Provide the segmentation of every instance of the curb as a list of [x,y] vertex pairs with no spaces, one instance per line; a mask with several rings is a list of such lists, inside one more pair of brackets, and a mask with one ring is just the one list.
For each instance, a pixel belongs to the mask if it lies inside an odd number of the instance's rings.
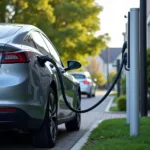
[[113,95],[105,110],[105,112],[112,112],[110,111],[109,110],[112,104],[114,97]]
[[96,122],[84,135],[85,136],[82,136],[79,140],[71,149],[72,150],[81,150],[82,146],[86,143],[91,132],[104,120],[100,120]]

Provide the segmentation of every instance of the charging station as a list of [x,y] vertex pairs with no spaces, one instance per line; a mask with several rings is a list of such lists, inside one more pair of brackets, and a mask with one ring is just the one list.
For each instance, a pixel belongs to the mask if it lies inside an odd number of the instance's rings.
[[128,44],[127,53],[128,62],[127,60],[128,71],[126,73],[126,79],[127,102],[126,107],[127,105],[127,122],[130,126],[130,136],[135,136],[139,135],[140,129],[139,121],[140,115],[140,110],[141,112],[141,116],[147,116],[147,73],[146,68],[147,70],[146,63],[146,34],[146,7],[147,5],[146,0],[140,0],[140,9],[138,8],[131,8],[129,12],[128,13],[128,22],[126,31],[127,33],[127,37],[126,39]]

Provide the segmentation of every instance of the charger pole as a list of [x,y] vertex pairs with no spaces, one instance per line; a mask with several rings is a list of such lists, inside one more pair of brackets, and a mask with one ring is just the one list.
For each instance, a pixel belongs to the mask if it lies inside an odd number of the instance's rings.
[[140,91],[140,106],[141,116],[147,116],[147,73],[146,58],[147,58],[146,55],[147,49],[146,51],[147,43],[146,32],[147,26],[146,22],[147,14],[147,7],[146,9],[147,5],[145,4],[147,4],[147,0],[140,0],[140,81],[141,83],[140,88],[141,86]]
[[139,9],[137,8],[131,8],[130,11],[130,136],[137,136],[139,133]]

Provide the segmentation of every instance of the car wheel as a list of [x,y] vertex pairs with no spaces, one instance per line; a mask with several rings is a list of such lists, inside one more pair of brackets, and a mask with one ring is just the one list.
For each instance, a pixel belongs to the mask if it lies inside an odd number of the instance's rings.
[[[33,135],[33,144],[35,147],[46,148],[51,148],[55,146],[57,134],[57,117],[56,106],[56,102],[53,101],[56,101],[56,97],[54,91],[51,89],[50,88],[49,99],[47,106],[45,118],[41,127],[39,131],[36,131]],[[55,114],[54,112],[55,109]]]
[[91,96],[95,97],[95,93]]
[[90,98],[92,97],[92,91],[90,89],[90,93],[87,94],[87,97]]
[[95,97],[95,90],[94,93],[92,96]]
[[[69,131],[78,131],[80,129],[81,121],[81,114],[80,113],[76,113],[75,117],[70,121],[66,123],[65,124],[66,130]],[[76,105],[78,105],[77,109],[80,110],[81,110],[80,102],[81,96],[80,98],[80,94],[78,94],[78,104]]]

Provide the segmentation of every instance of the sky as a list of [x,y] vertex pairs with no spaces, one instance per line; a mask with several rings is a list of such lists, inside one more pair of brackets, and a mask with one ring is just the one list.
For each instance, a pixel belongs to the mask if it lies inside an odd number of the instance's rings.
[[130,8],[139,8],[139,6],[140,0],[95,0],[99,5],[103,7],[103,11],[101,12],[99,16],[100,18],[100,31],[97,33],[100,34],[108,33],[111,39],[112,40],[108,43],[108,47],[122,47],[124,38],[123,37],[122,33],[125,32],[125,25],[127,21],[127,18],[124,18],[125,15],[128,15],[128,11],[130,11]]

